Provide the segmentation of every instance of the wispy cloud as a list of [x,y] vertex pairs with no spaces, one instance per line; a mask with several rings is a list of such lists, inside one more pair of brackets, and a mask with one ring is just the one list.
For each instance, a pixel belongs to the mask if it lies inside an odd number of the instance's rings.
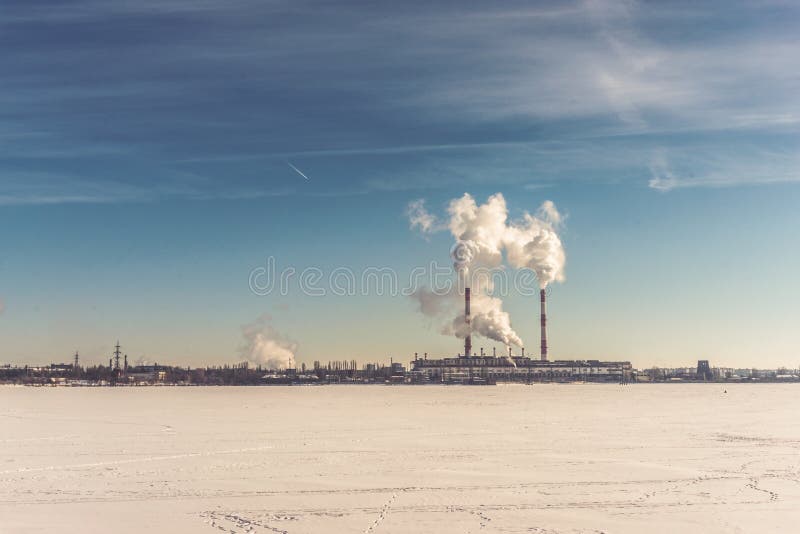
[[535,191],[553,187],[554,184],[550,183],[528,183],[523,186],[524,189],[528,191]]
[[429,212],[426,208],[424,199],[417,199],[409,203],[406,210],[406,215],[409,221],[409,225],[412,230],[418,229],[422,234],[426,236],[446,228],[446,224],[438,219],[435,215]]
[[0,206],[21,206],[67,204],[89,204],[143,202],[152,202],[167,198],[176,198],[194,200],[218,199],[223,200],[237,200],[254,199],[288,195],[294,193],[294,189],[288,186],[278,187],[219,187],[213,182],[205,182],[201,179],[193,180],[177,179],[173,173],[169,179],[158,185],[147,183],[127,183],[105,178],[90,179],[58,174],[15,172],[0,171]]
[[[439,113],[465,112],[474,117],[558,119],[588,117],[615,117],[618,121],[598,127],[631,133],[671,127],[718,128],[742,126],[737,117],[744,113],[753,119],[749,127],[770,127],[776,115],[788,123],[800,116],[800,104],[795,94],[799,84],[791,66],[798,42],[790,30],[769,32],[744,25],[733,31],[687,36],[680,29],[687,24],[714,24],[715,9],[696,11],[692,18],[659,4],[612,1],[589,1],[579,9],[560,14],[555,21],[510,25],[503,19],[470,20],[469,28],[459,25],[464,21],[418,21],[432,34],[450,42],[452,51],[473,48],[460,40],[466,35],[474,35],[477,58],[470,54],[461,62],[480,63],[485,74],[469,83],[453,83],[452,76],[429,79],[428,91],[408,93],[416,105],[436,105]],[[431,43],[423,38],[417,41],[417,48],[429,47]],[[740,9],[739,17],[750,16],[749,10]],[[448,55],[458,66],[459,58]],[[682,38],[670,38],[671,31]]]
[[775,150],[750,150],[742,154],[724,156],[706,155],[695,157],[678,156],[684,171],[676,171],[670,163],[670,159],[666,151],[659,151],[653,156],[650,167],[651,177],[648,183],[650,188],[664,192],[684,188],[711,187],[725,187],[751,185],[762,185],[784,183],[800,183],[800,155],[797,151]]

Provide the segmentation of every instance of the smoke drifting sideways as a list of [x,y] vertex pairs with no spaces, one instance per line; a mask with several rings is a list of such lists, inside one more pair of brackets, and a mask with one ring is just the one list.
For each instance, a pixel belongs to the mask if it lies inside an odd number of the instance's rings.
[[[464,311],[463,296],[459,294],[458,288],[452,288],[447,291],[435,291],[424,287],[418,289],[412,294],[412,298],[416,301],[419,311],[431,320],[431,324],[438,329],[440,334],[464,339],[470,332],[467,328]],[[502,300],[488,295],[485,291],[477,291],[473,286],[471,302],[471,332],[499,342],[506,346],[523,346],[520,338],[511,326],[510,315],[502,309]]]
[[297,352],[297,344],[275,330],[271,323],[272,319],[270,315],[264,314],[252,323],[242,327],[243,336],[246,344],[241,348],[241,353],[246,360],[271,370],[290,369],[295,368],[295,356]]
[[[425,209],[424,201],[418,200],[410,203],[408,212],[411,229],[417,228],[425,235],[441,229],[449,229],[455,240],[450,253],[461,287],[471,287],[471,333],[511,346],[523,347],[523,342],[512,327],[510,315],[504,311],[502,299],[492,295],[493,285],[491,277],[481,276],[470,277],[470,273],[479,268],[503,268],[507,265],[516,268],[528,268],[535,271],[541,289],[553,282],[564,281],[565,252],[558,234],[563,218],[551,201],[544,202],[533,216],[525,211],[520,221],[510,221],[506,201],[501,193],[490,196],[484,204],[479,205],[471,195],[465,193],[462,197],[452,200],[448,207],[449,220],[445,223]],[[468,333],[461,297],[456,288],[445,294],[423,288],[413,295],[422,313],[441,324],[439,333],[464,338]]]

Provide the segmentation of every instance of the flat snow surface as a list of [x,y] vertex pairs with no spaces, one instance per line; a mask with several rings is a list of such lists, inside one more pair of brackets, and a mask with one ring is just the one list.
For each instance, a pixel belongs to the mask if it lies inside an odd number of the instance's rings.
[[558,385],[475,387],[333,386],[325,387],[177,388],[40,388],[0,387],[0,533],[45,532],[300,533],[665,533],[800,532],[800,385],[669,385]]

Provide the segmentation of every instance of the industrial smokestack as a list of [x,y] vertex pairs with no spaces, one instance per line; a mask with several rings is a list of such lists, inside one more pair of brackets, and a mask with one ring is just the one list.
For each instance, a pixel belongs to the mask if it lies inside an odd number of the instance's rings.
[[472,345],[471,344],[471,330],[470,307],[470,288],[466,287],[465,290],[465,323],[466,327],[465,346],[465,353],[464,351],[465,358],[471,356]]
[[540,289],[540,310],[541,332],[541,361],[547,361],[547,351],[548,353],[547,342],[546,317],[546,296],[545,289]]

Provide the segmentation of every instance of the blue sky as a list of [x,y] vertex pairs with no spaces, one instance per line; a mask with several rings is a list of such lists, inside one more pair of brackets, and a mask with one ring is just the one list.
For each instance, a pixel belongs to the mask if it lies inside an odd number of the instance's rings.
[[[756,366],[798,365],[800,358],[795,324],[798,298],[800,175],[800,8],[793,2],[677,2],[441,3],[289,2],[148,0],[3,3],[0,19],[0,311],[0,362],[50,362],[80,349],[87,360],[104,361],[118,336],[134,358],[190,364],[237,361],[242,340],[241,326],[268,312],[275,328],[298,342],[300,361],[354,358],[364,361],[406,359],[414,352],[453,354],[461,344],[438,334],[404,297],[256,296],[248,290],[248,274],[272,255],[280,266],[352,267],[389,266],[403,273],[434,259],[447,264],[450,238],[441,234],[426,240],[410,230],[403,211],[411,200],[425,198],[430,209],[442,212],[448,200],[468,192],[480,199],[502,191],[516,217],[550,198],[568,216],[562,237],[567,251],[566,283],[554,286],[550,305],[552,356],[631,359],[636,365],[679,365],[704,357],[720,364]],[[505,303],[515,326],[530,347],[538,342],[535,303],[513,295]]]

